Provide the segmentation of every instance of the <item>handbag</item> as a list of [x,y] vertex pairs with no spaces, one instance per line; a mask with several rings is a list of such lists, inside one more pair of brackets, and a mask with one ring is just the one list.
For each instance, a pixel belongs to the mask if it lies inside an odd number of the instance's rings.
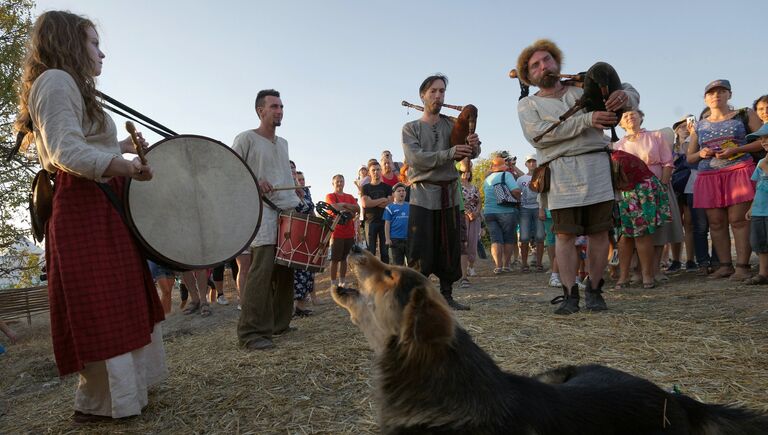
[[674,170],[671,177],[671,181],[674,192],[679,195],[683,194],[691,173],[691,168],[687,162],[687,156],[684,154],[679,154],[674,161]]
[[549,191],[550,185],[550,181],[551,175],[548,163],[546,163],[539,166],[532,171],[532,177],[529,183],[528,188],[532,191],[539,193],[545,193]]
[[497,183],[493,185],[494,191],[496,197],[497,205],[513,207],[518,205],[518,203],[515,199],[512,193],[506,184],[505,180],[506,172],[503,172],[502,175],[501,182]]
[[29,195],[29,210],[33,236],[38,242],[42,242],[45,236],[47,223],[52,214],[53,190],[53,177],[47,170],[41,169],[35,176],[32,182],[31,191]]

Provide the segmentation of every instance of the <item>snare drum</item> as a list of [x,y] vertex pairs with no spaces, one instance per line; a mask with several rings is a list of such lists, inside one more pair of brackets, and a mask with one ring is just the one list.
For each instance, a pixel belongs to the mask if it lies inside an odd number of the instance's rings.
[[275,263],[292,268],[318,272],[322,272],[327,264],[327,253],[332,230],[324,219],[293,211],[282,211],[279,217],[277,244]]
[[156,258],[170,266],[183,270],[208,268],[232,259],[245,250],[256,235],[261,221],[262,203],[257,181],[247,164],[230,148],[222,143],[202,136],[182,135],[165,139],[153,145],[146,153],[146,158],[153,171],[153,180],[126,183],[126,212],[128,223],[144,248]]

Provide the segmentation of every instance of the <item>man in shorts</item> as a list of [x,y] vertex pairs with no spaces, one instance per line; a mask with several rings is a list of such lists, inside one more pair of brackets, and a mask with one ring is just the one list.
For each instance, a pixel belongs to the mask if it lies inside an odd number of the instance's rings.
[[335,174],[332,179],[332,183],[334,191],[326,195],[325,202],[329,204],[339,212],[347,212],[355,216],[348,220],[345,224],[336,226],[332,234],[331,251],[331,265],[330,269],[331,281],[331,285],[337,285],[342,286],[346,285],[347,257],[354,243],[355,237],[355,222],[356,216],[361,211],[356,199],[351,195],[343,192],[345,184],[344,176],[340,174]]
[[588,276],[585,292],[585,308],[590,311],[606,310],[607,306],[601,294],[604,282],[602,278],[607,262],[609,243],[608,231],[613,226],[612,217],[614,194],[611,178],[610,160],[607,151],[610,140],[602,131],[619,121],[615,111],[637,107],[640,95],[628,84],[622,84],[622,88],[611,92],[605,103],[606,111],[580,111],[563,122],[559,127],[543,136],[540,141],[534,142],[533,138],[543,133],[585,93],[581,87],[563,85],[559,77],[563,54],[554,42],[542,38],[523,50],[517,61],[517,69],[521,82],[540,88],[537,93],[521,99],[518,103],[518,114],[525,137],[537,150],[539,164],[549,164],[551,179],[549,191],[541,195],[542,205],[550,209],[554,223],[553,229],[557,236],[556,252],[564,294],[552,302],[563,301],[554,313],[566,315],[579,311],[579,288],[576,283],[577,252],[574,248],[575,238],[580,235],[588,235]]

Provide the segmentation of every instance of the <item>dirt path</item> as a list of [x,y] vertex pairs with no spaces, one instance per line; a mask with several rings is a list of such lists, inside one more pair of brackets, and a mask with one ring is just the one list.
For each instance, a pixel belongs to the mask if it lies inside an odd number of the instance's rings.
[[[377,433],[371,376],[371,354],[361,334],[329,299],[327,274],[318,276],[319,305],[314,306],[315,315],[293,322],[300,330],[276,340],[276,350],[252,353],[237,349],[234,331],[238,316],[235,304],[214,307],[214,314],[208,318],[178,315],[176,307],[163,326],[171,378],[151,391],[150,406],[142,416],[114,424],[83,428],[70,423],[76,377],[58,378],[53,360],[46,315],[35,317],[30,328],[23,322],[12,325],[20,334],[22,343],[8,347],[6,355],[0,356],[0,433],[212,433],[301,434],[305,433],[350,434]],[[459,320],[504,369],[528,375],[562,364],[599,362],[648,378],[667,389],[676,384],[684,393],[708,402],[738,403],[768,411],[768,287],[753,287],[682,273],[655,290],[630,289],[605,295],[611,310],[601,314],[580,313],[566,318],[552,316],[549,300],[560,291],[546,286],[548,274],[539,273],[492,275],[487,262],[481,262],[471,288],[455,290],[458,301],[470,304],[473,310],[456,314]]]

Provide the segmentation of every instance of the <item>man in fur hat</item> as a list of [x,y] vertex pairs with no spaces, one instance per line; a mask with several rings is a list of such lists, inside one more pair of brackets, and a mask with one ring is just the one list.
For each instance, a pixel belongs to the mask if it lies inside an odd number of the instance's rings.
[[450,146],[450,137],[454,122],[449,118],[440,114],[447,85],[447,77],[438,74],[425,78],[419,89],[419,94],[424,106],[423,116],[419,119],[405,124],[402,129],[402,143],[406,160],[409,166],[407,175],[411,183],[408,246],[408,264],[426,276],[434,274],[440,279],[440,291],[453,310],[466,310],[470,308],[455,301],[452,296],[452,285],[462,277],[460,262],[459,201],[460,190],[458,176],[454,161],[459,161],[466,157],[475,158],[480,152],[478,135],[473,133],[467,137],[467,144]]
[[536,94],[521,99],[518,104],[518,114],[525,137],[537,150],[537,160],[540,165],[548,163],[551,173],[550,191],[541,195],[542,204],[552,211],[553,229],[557,236],[556,251],[564,295],[555,299],[563,301],[554,313],[567,315],[579,311],[579,286],[575,283],[577,254],[573,244],[578,235],[588,235],[588,279],[586,283],[585,308],[590,311],[601,311],[608,308],[601,294],[609,244],[608,232],[612,225],[612,210],[614,201],[609,156],[605,151],[611,141],[602,131],[617,122],[616,110],[636,108],[639,102],[639,93],[628,84],[622,84],[622,89],[611,93],[605,104],[607,111],[578,112],[536,143],[532,139],[547,129],[583,95],[583,89],[562,84],[559,77],[563,54],[553,41],[542,39],[524,49],[518,58],[517,69],[520,80],[539,89]]

